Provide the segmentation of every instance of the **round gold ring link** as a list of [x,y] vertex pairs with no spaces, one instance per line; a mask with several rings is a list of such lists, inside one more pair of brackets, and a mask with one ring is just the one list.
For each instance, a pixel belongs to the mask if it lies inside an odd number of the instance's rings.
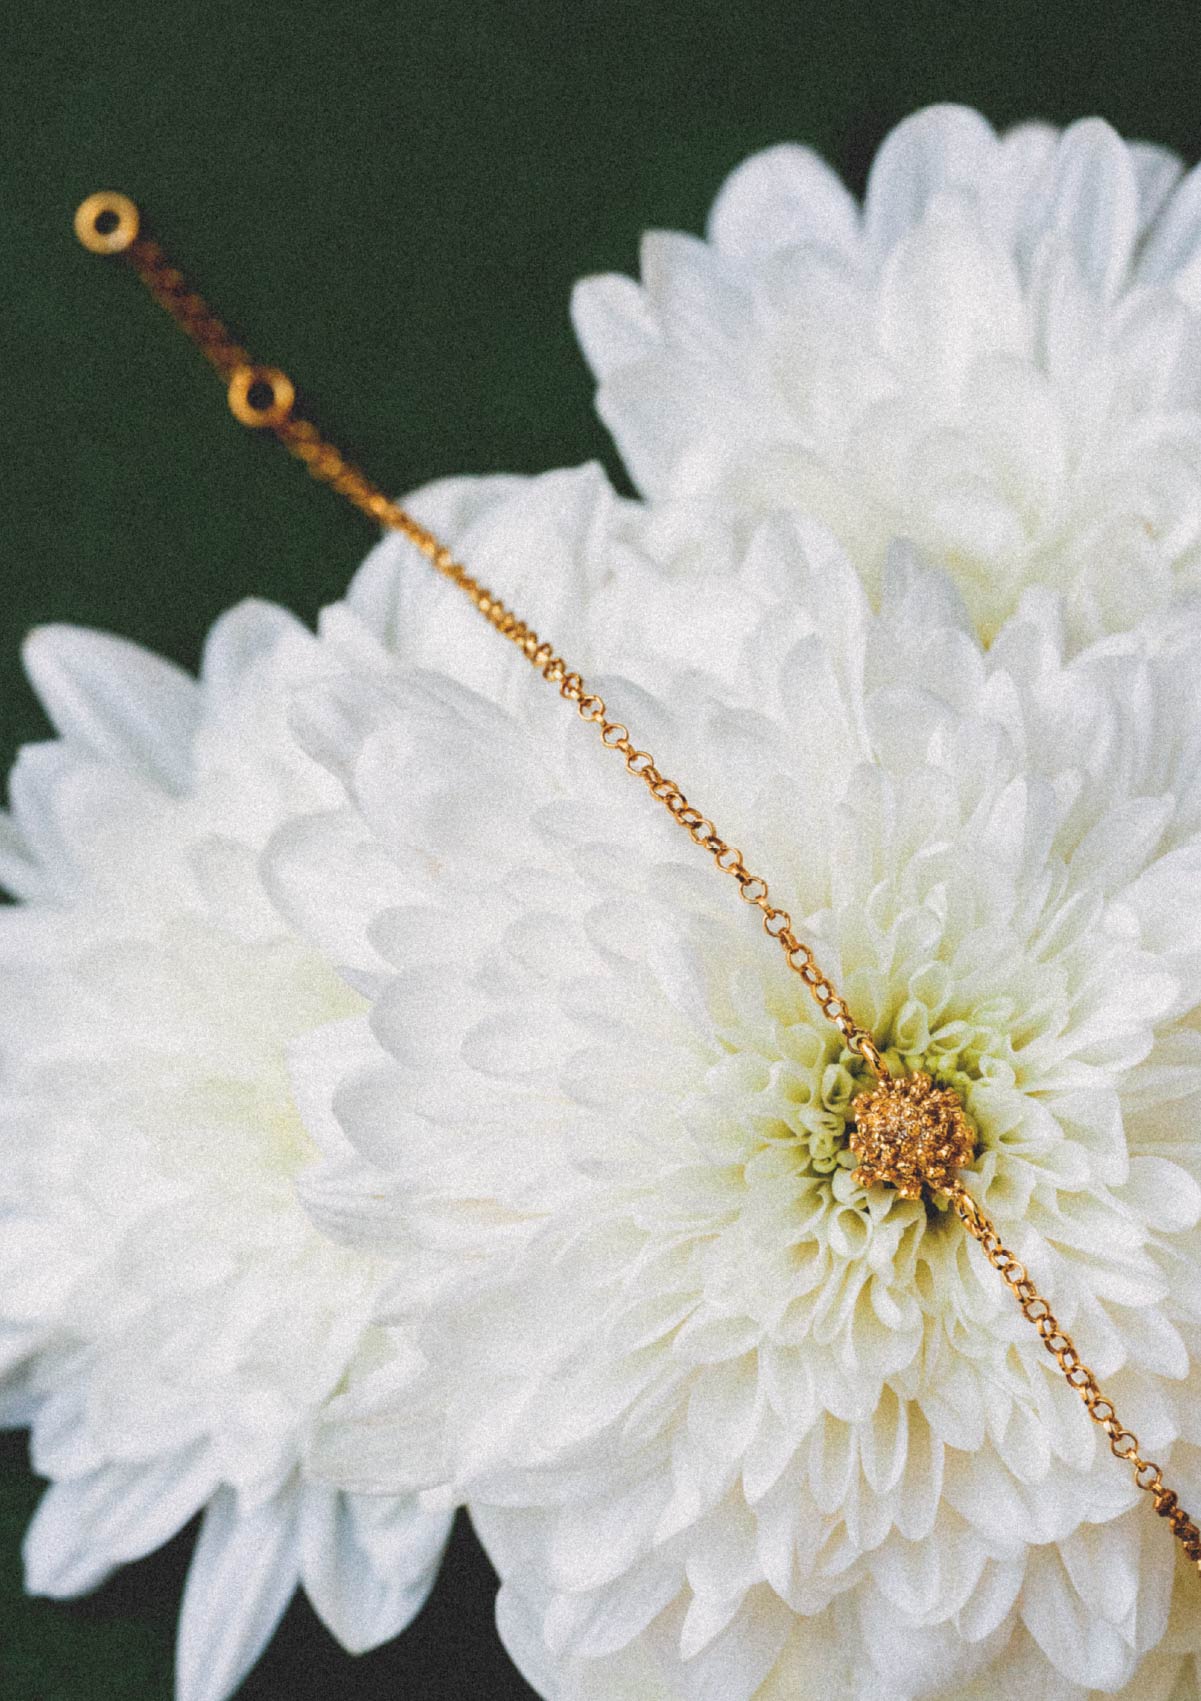
[[80,243],[92,253],[111,254],[124,252],[137,240],[140,226],[140,213],[135,203],[125,195],[109,191],[99,191],[87,197],[75,211],[74,228]]

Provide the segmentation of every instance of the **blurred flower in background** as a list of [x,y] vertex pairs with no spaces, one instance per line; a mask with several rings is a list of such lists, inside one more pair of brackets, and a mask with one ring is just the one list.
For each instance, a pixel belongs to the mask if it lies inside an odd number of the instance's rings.
[[890,541],[905,536],[953,575],[983,636],[991,637],[1032,583],[1062,590],[1071,631],[1079,641],[1123,627],[1201,584],[1201,178],[1160,148],[1124,142],[1099,119],[1063,131],[1030,124],[998,137],[977,112],[947,106],[921,112],[894,129],[874,159],[863,209],[813,151],[788,143],[753,156],[727,179],[711,212],[708,240],[657,231],[643,240],[641,286],[622,276],[591,277],[577,287],[573,317],[599,386],[598,406],[642,495],[653,501],[685,495],[705,504],[797,509],[827,521],[874,588]]
[[7,1153],[0,1188],[0,1417],[32,1426],[33,1466],[51,1480],[25,1541],[27,1587],[50,1596],[79,1595],[204,1513],[182,1606],[176,1672],[179,1701],[222,1701],[254,1662],[298,1586],[343,1645],[360,1651],[395,1635],[422,1605],[435,1576],[449,1521],[409,1500],[355,1498],[301,1478],[299,1466],[316,1410],[364,1344],[383,1271],[381,1260],[333,1246],[308,1223],[295,1184],[317,1149],[296,1110],[286,1071],[287,1046],[301,1032],[354,1015],[365,999],[279,922],[257,877],[257,853],[281,820],[337,797],[328,777],[299,753],[286,729],[287,690],[322,662],[315,638],[280,609],[250,602],[228,613],[211,633],[199,682],[132,644],[72,628],[44,628],[29,639],[26,665],[59,737],[22,751],[10,782],[12,814],[3,821],[3,880],[19,902],[0,911],[0,1121]]

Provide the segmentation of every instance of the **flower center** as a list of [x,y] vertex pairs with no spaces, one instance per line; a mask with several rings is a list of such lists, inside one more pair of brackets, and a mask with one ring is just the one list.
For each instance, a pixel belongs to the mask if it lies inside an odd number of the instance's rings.
[[[1017,1072],[1009,1035],[1011,1014],[1007,1000],[956,1006],[938,984],[918,989],[892,1016],[879,1024],[876,1032],[889,1069],[899,1083],[921,1075],[946,1097],[935,1102],[962,1119],[946,1129],[953,1146],[945,1159],[936,1158],[942,1134],[924,1147],[914,1105],[902,1096],[889,1113],[890,1135],[883,1119],[874,1124],[881,1151],[868,1155],[856,1139],[857,1101],[869,1099],[877,1084],[862,1059],[849,1051],[839,1037],[819,1030],[805,1017],[768,1035],[732,1033],[729,1040],[730,1053],[748,1056],[745,1068],[723,1073],[714,1084],[750,1138],[752,1149],[778,1153],[780,1175],[793,1177],[809,1207],[822,1195],[831,1209],[851,1209],[872,1217],[859,1171],[875,1168],[885,1177],[885,1139],[909,1140],[911,1166],[928,1149],[931,1163],[966,1165],[993,1140],[972,1114],[976,1090],[985,1081],[1014,1086]],[[919,1185],[915,1170],[902,1176],[906,1200],[924,1197],[927,1217],[934,1223],[945,1215],[947,1177],[936,1187]],[[775,1161],[764,1156],[765,1172]]]

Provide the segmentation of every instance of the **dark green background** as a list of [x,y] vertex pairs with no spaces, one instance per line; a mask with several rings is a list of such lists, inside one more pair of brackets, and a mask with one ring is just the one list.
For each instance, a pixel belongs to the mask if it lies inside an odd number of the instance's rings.
[[[4,356],[0,752],[5,759],[43,724],[18,672],[18,642],[31,623],[54,619],[105,625],[194,665],[205,630],[221,608],[251,592],[280,599],[308,616],[341,591],[371,535],[272,445],[237,431],[212,376],[120,266],[84,255],[69,231],[73,205],[94,187],[124,188],[150,210],[160,236],[256,353],[293,373],[332,434],[396,491],[448,472],[531,471],[610,454],[566,319],[570,282],[592,269],[633,269],[639,232],[650,224],[698,229],[721,177],[751,149],[790,137],[816,144],[859,186],[882,133],[908,110],[937,99],[967,100],[1001,125],[1032,114],[1063,121],[1099,110],[1124,132],[1201,154],[1201,20],[1179,0],[1008,0],[849,5],[721,0],[427,0],[372,4],[252,0],[64,6],[14,2],[0,34],[4,259],[0,338]],[[190,1534],[78,1605],[22,1601],[17,1546],[37,1492],[16,1437],[0,1453],[0,1695],[7,1701],[169,1697],[173,1620]],[[490,1641],[490,1577],[464,1529],[430,1608],[395,1648],[351,1662],[298,1605],[242,1695],[264,1701],[368,1697],[468,1701],[526,1694]]]

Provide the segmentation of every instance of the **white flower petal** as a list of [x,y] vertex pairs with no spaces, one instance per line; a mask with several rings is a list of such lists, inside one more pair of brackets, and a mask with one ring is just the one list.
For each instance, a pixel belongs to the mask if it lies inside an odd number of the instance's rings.
[[987,355],[1015,352],[1022,336],[1022,304],[1016,280],[1001,253],[988,251],[970,222],[954,213],[930,217],[915,227],[893,251],[881,282],[881,342],[886,353],[903,371],[914,372],[949,393],[958,393],[970,378],[975,363]]
[[684,1701],[749,1701],[770,1671],[786,1641],[792,1625],[792,1615],[770,1590],[763,1588],[749,1598],[732,1624],[700,1653],[684,1663],[679,1680],[679,1693]]
[[540,1619],[527,1598],[513,1583],[505,1582],[499,1589],[496,1602],[496,1621],[498,1633],[506,1651],[522,1676],[544,1701],[558,1701],[559,1689],[557,1668],[554,1660],[542,1639]]
[[1140,233],[1144,233],[1158,222],[1168,199],[1180,182],[1185,171],[1179,157],[1166,148],[1146,142],[1133,142],[1128,148],[1139,190],[1139,219]]
[[181,670],[135,645],[109,635],[67,626],[44,626],[31,633],[23,648],[23,661],[32,684],[60,735],[85,751],[130,768],[171,792],[186,786],[191,766],[191,747],[199,710],[197,686]]
[[[446,605],[453,606],[454,592],[422,569],[422,558],[401,534],[388,530],[357,570],[344,597],[344,607],[350,609],[389,651],[402,654],[411,637],[410,624],[433,601],[440,615]],[[441,536],[463,537],[477,519],[520,492],[529,481],[514,475],[449,477],[421,487],[403,498],[404,509]]]
[[1140,282],[1149,285],[1171,286],[1190,306],[1201,304],[1201,168],[1195,167],[1176,186],[1144,244],[1139,260],[1137,274]]
[[876,156],[869,175],[864,214],[866,237],[877,253],[885,253],[920,221],[931,200],[945,185],[972,181],[983,161],[998,145],[992,130],[980,115],[964,107],[946,105],[929,108],[906,120],[890,133]]
[[1125,147],[1112,128],[1100,120],[1088,119],[1069,127],[1060,142],[1046,188],[1046,224],[1061,233],[1072,247],[1080,273],[1104,299],[1113,295],[1129,268],[1138,228],[1138,184]]
[[222,614],[214,624],[205,642],[201,672],[202,687],[219,702],[237,690],[248,673],[263,661],[271,658],[284,640],[302,635],[308,637],[307,629],[288,611],[274,604],[251,597]]
[[219,1490],[207,1510],[189,1569],[181,1613],[176,1654],[176,1694],[179,1701],[227,1701],[264,1649],[298,1585],[301,1568],[298,1547],[299,1489],[290,1485],[271,1501],[250,1512],[239,1509],[236,1495],[228,1489]]
[[38,869],[23,835],[10,815],[0,810],[0,886],[12,897],[25,900],[46,895],[46,877]]
[[1130,1680],[1134,1666],[1135,1654],[1113,1625],[1085,1614],[1080,1598],[1070,1584],[1056,1550],[1039,1549],[1032,1554],[1021,1599],[1022,1620],[1052,1665],[1065,1677],[1091,1688],[1114,1691]]
[[[383,965],[367,934],[381,901],[403,902],[407,889],[386,857],[380,856],[360,826],[342,813],[297,818],[279,829],[268,844],[261,870],[264,887],[279,912],[326,949],[338,968],[358,984],[368,987],[376,983]],[[331,881],[327,872],[336,861],[339,874]],[[324,871],[319,879],[313,876],[318,865]]]
[[956,1627],[966,1642],[975,1643],[993,1635],[1006,1619],[1017,1599],[1024,1580],[1024,1563],[993,1560],[985,1565],[980,1582],[969,1601],[956,1614]]
[[82,1477],[56,1481],[46,1490],[28,1530],[23,1549],[27,1589],[33,1593],[67,1598],[93,1590],[114,1568],[140,1558],[162,1545],[204,1504],[216,1484],[211,1456],[201,1447],[182,1457],[167,1457],[153,1464],[107,1465]]
[[614,1587],[555,1598],[548,1611],[544,1628],[547,1644],[557,1655],[569,1650],[578,1659],[599,1659],[625,1648],[677,1594],[681,1582],[679,1563],[662,1551],[627,1571]]
[[617,1484],[604,1504],[585,1502],[576,1507],[568,1507],[556,1530],[548,1552],[549,1567],[556,1588],[575,1594],[599,1588],[621,1575],[650,1541],[662,1512],[668,1486],[638,1481],[623,1494]]
[[709,215],[708,239],[722,252],[735,257],[756,257],[803,243],[826,246],[850,253],[858,238],[858,215],[855,202],[831,168],[812,150],[793,144],[784,144],[755,154],[728,177]]
[[585,357],[598,379],[603,379],[612,371],[653,352],[657,339],[655,323],[644,302],[642,293],[631,281],[617,274],[605,274],[581,280],[574,288],[571,303],[572,322]]
[[[930,1694],[932,1674],[938,1672],[938,1688],[946,1695],[957,1694],[961,1685],[998,1653],[1006,1632],[1001,1631],[988,1642],[972,1644],[959,1640],[951,1626],[936,1620],[932,1623],[907,1616],[904,1610],[876,1591],[862,1591],[857,1599],[864,1641],[872,1666],[872,1680],[877,1684],[888,1684],[891,1694],[906,1695]],[[920,1564],[921,1554],[914,1554],[914,1561]]]
[[302,1491],[300,1518],[301,1577],[306,1594],[331,1633],[352,1653],[363,1653],[398,1635],[423,1607],[434,1582],[452,1522],[451,1515],[425,1512],[417,1502],[350,1496],[317,1484],[306,1484]]

